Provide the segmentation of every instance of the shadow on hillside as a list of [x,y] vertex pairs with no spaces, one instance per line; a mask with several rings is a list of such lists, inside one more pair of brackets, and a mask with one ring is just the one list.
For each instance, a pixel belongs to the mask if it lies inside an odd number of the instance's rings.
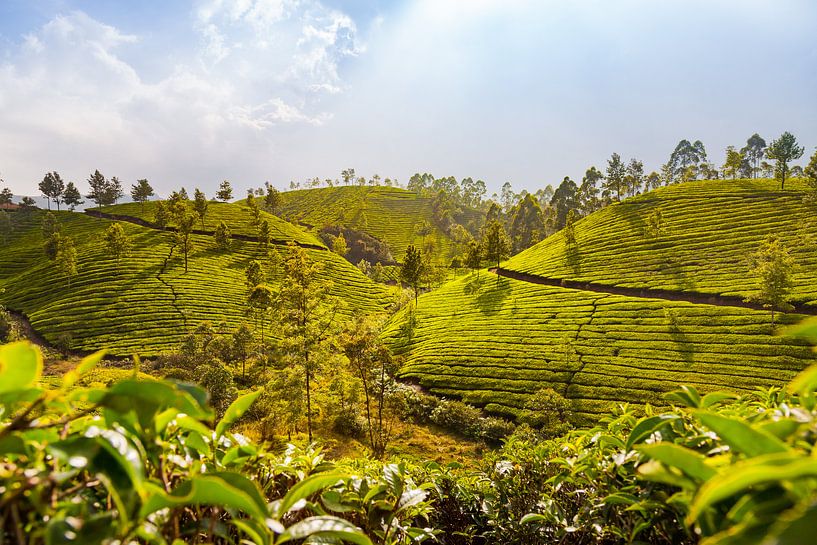
[[505,301],[511,292],[510,281],[506,278],[494,274],[494,278],[485,278],[474,300],[477,307],[482,312],[486,314],[495,314],[501,310]]
[[694,364],[694,356],[695,352],[692,343],[684,332],[680,328],[677,313],[672,309],[665,309],[665,313],[668,323],[668,329],[671,339],[676,345],[676,351],[683,361],[688,365]]
[[566,246],[565,255],[565,262],[573,274],[578,276],[581,272],[581,268],[582,256],[577,244],[570,244]]
[[673,256],[668,256],[659,271],[664,275],[671,277],[677,287],[676,289],[683,290],[694,290],[695,286],[694,280],[688,276],[684,269],[684,263],[679,259]]

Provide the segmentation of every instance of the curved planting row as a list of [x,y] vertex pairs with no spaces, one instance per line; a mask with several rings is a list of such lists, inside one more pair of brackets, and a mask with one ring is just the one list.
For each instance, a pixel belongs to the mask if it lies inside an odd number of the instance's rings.
[[[281,246],[262,250],[257,243],[234,241],[230,251],[216,249],[212,236],[193,236],[194,249],[189,257],[189,270],[185,273],[183,256],[175,246],[173,234],[126,223],[121,223],[132,242],[131,253],[117,264],[108,254],[102,243],[104,231],[112,222],[80,214],[64,212],[57,214],[64,232],[75,240],[78,257],[78,275],[69,281],[43,253],[40,229],[43,212],[15,217],[15,232],[0,254],[0,302],[27,315],[35,329],[49,341],[68,343],[73,349],[90,350],[106,347],[115,355],[129,355],[134,352],[150,355],[177,348],[182,339],[199,323],[206,320],[216,326],[222,322],[230,329],[252,319],[247,316],[245,270],[251,260],[258,259],[271,267],[268,282],[274,286],[279,283],[281,271],[273,266],[282,258],[268,257],[287,250]],[[328,251],[308,249],[308,256],[324,265],[322,276],[332,284],[331,293],[339,299],[338,314],[343,316],[382,311],[388,302],[387,289],[372,282],[345,260]]]
[[[414,313],[403,311],[389,325],[384,337],[403,361],[402,374],[439,394],[455,396],[498,413],[517,414],[532,393],[549,386],[570,400],[579,422],[587,422],[608,411],[611,404],[624,402],[663,404],[662,395],[680,383],[693,385],[705,392],[720,389],[743,391],[783,384],[815,359],[810,347],[798,339],[776,336],[766,312],[740,308],[692,304],[684,302],[634,298],[537,285],[482,273],[479,282],[473,274],[445,285],[441,290],[422,296]],[[783,323],[795,322],[799,317],[784,314]]]
[[[215,201],[210,201],[203,222],[199,221],[195,224],[195,229],[210,233],[214,231],[218,224],[223,221],[227,224],[233,234],[250,237],[258,237],[258,228],[251,223],[252,217],[249,207],[242,202],[234,203],[226,203]],[[262,210],[260,219],[268,221],[270,228],[271,239],[282,241],[294,241],[302,244],[324,247],[323,243],[315,236],[292,224]],[[158,201],[147,201],[143,206],[138,203],[129,203],[104,207],[101,212],[107,214],[126,216],[130,216],[150,223],[154,222]]]
[[[758,288],[757,280],[752,277],[750,258],[766,235],[777,234],[786,244],[795,260],[793,301],[817,306],[817,206],[804,202],[803,185],[794,181],[786,191],[778,191],[776,181],[715,181],[693,182],[667,187],[607,207],[578,222],[575,227],[576,245],[568,247],[562,232],[515,256],[502,266],[506,269],[548,278],[626,287],[686,291],[743,297],[751,296]],[[659,209],[664,221],[659,236],[647,236],[647,219]]]

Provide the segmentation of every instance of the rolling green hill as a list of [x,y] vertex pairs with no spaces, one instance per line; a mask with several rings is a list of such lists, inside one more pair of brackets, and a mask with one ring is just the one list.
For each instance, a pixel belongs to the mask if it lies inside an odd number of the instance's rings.
[[[571,401],[580,422],[589,422],[608,411],[611,403],[662,403],[662,394],[680,383],[693,385],[704,391],[723,389],[737,392],[782,384],[816,359],[808,346],[798,339],[776,336],[767,311],[746,308],[741,299],[756,292],[756,280],[749,277],[749,258],[767,234],[776,233],[787,243],[797,263],[793,299],[811,314],[817,301],[817,215],[804,202],[802,185],[779,192],[771,180],[695,182],[668,187],[604,208],[575,224],[576,247],[568,249],[562,232],[502,263],[502,278],[483,271],[480,285],[473,274],[452,282],[437,291],[422,296],[414,317],[406,310],[392,320],[384,336],[404,361],[401,373],[434,392],[457,397],[499,413],[517,414],[529,396],[541,388],[551,387]],[[665,224],[659,237],[645,236],[648,217],[660,208]],[[783,324],[798,321],[802,316],[791,314],[780,317]]]
[[[188,273],[184,272],[183,257],[174,246],[173,234],[130,223],[121,223],[134,244],[131,253],[118,267],[102,245],[102,234],[111,221],[77,213],[56,213],[65,233],[76,240],[79,274],[70,283],[57,272],[42,250],[41,222],[45,212],[36,212],[14,214],[15,227],[7,245],[0,248],[0,302],[27,315],[35,329],[50,342],[58,342],[63,335],[71,335],[71,348],[86,350],[106,347],[115,355],[128,355],[135,351],[148,356],[177,347],[182,338],[202,321],[209,320],[215,325],[225,321],[230,330],[248,319],[245,314],[245,268],[252,259],[266,260],[265,253],[255,242],[235,240],[230,251],[217,250],[212,236],[194,235]],[[308,248],[309,257],[324,264],[323,276],[332,283],[332,293],[342,301],[338,311],[345,316],[384,310],[389,298],[386,289],[373,283],[345,260],[326,250]],[[300,241],[315,242],[312,238],[281,222],[281,230]],[[226,217],[239,217],[238,206],[219,205],[210,208]],[[281,271],[271,271],[269,282],[274,285]],[[283,246],[271,246],[278,251],[286,251]],[[241,227],[233,225],[234,233]]]
[[[233,234],[253,237],[257,236],[257,228],[250,223],[252,218],[249,207],[238,203],[226,203],[211,201],[206,214],[204,224],[197,222],[195,228],[202,231],[212,232],[221,221],[227,223]],[[260,216],[270,224],[271,240],[285,242],[290,240],[303,244],[309,244],[319,246],[325,246],[317,237],[294,225],[262,210]],[[112,215],[128,216],[141,219],[150,223],[154,222],[157,201],[148,201],[142,206],[136,202],[104,207],[102,213]]]
[[[497,413],[516,414],[531,394],[544,387],[551,387],[571,401],[578,422],[588,423],[609,411],[611,404],[625,402],[662,404],[661,395],[681,384],[691,384],[705,392],[715,390],[743,391],[783,384],[816,359],[810,348],[798,339],[774,336],[767,312],[734,307],[693,304],[688,302],[628,297],[538,285],[483,273],[478,290],[474,274],[451,282],[436,291],[421,296],[413,318],[408,308],[394,318],[384,334],[391,348],[404,359],[400,374],[439,394],[458,397]],[[798,321],[800,317],[787,314],[780,319],[787,324]]]
[[[776,233],[788,246],[797,264],[792,301],[817,306],[817,207],[805,204],[803,188],[797,181],[786,184],[791,188],[781,192],[777,183],[771,180],[721,180],[692,182],[665,187],[605,208],[577,222],[575,226],[576,250],[568,249],[562,232],[515,256],[501,266],[505,269],[555,279],[567,279],[613,286],[686,291],[747,297],[757,290],[757,282],[749,274],[749,258],[767,234]],[[652,238],[645,236],[647,218],[659,208],[666,224],[663,235]]]
[[[331,225],[337,225],[362,231],[384,242],[388,247],[395,261],[401,260],[408,245],[413,244],[420,246],[424,238],[417,231],[425,221],[433,228],[428,236],[433,242],[442,262],[447,263],[456,252],[455,242],[435,224],[431,198],[419,197],[413,192],[397,188],[349,186],[288,191],[281,194],[283,198],[282,216],[293,222],[308,226],[315,230]],[[477,210],[464,211],[465,217],[473,221],[479,221],[481,215]]]

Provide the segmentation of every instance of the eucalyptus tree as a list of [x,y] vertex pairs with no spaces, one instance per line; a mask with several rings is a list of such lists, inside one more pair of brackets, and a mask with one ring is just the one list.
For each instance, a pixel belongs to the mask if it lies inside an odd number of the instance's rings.
[[766,151],[767,157],[775,161],[775,178],[781,182],[781,189],[784,189],[786,179],[789,174],[789,163],[802,157],[804,150],[803,146],[799,146],[794,135],[788,132],[784,132],[778,139],[772,141],[769,145]]
[[132,184],[130,193],[131,197],[134,202],[139,202],[141,206],[141,211],[144,212],[144,204],[150,197],[156,194],[147,179],[139,179],[136,184]]
[[63,194],[63,201],[69,208],[72,212],[78,206],[84,203],[82,196],[78,189],[73,182],[68,182],[68,183]]

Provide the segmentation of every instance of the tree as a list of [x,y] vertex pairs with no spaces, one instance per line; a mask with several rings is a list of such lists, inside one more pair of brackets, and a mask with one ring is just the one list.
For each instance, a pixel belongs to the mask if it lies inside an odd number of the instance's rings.
[[283,202],[280,192],[268,182],[266,184],[266,194],[264,200],[264,208],[272,214],[277,215]]
[[34,199],[28,196],[23,196],[20,202],[21,209],[22,208],[26,210],[30,210],[36,208],[37,208]]
[[11,204],[13,199],[13,194],[8,187],[4,187],[0,193],[0,205]]
[[682,179],[689,179],[692,172],[691,167],[707,160],[707,155],[703,144],[699,139],[693,143],[685,139],[680,141],[672,153],[667,164],[668,168],[669,182],[673,182],[679,177]]
[[154,191],[147,179],[139,179],[136,184],[132,184],[130,194],[133,201],[135,202],[139,202],[141,206],[141,210],[144,214],[144,204],[150,197],[155,195]]
[[535,244],[544,238],[544,217],[541,209],[538,203],[532,194],[528,193],[515,207],[511,223],[510,237],[515,252],[518,252]]
[[341,231],[334,239],[332,242],[332,251],[336,253],[342,257],[345,257],[349,250],[345,239]]
[[63,194],[63,201],[69,208],[72,212],[78,206],[85,202],[81,199],[82,196],[77,188],[72,181],[68,183]]
[[253,314],[257,324],[259,317],[261,322],[261,344],[264,345],[264,327],[267,315],[273,304],[274,295],[271,289],[265,284],[258,284],[250,290],[248,297],[248,306]]
[[644,181],[644,171],[643,162],[634,158],[627,164],[626,170],[626,174],[624,178],[624,187],[630,197],[640,192]]
[[193,207],[201,222],[203,231],[205,228],[205,218],[209,205],[208,201],[204,193],[197,188],[195,188],[194,193],[194,198]]
[[220,221],[216,228],[214,232],[214,237],[216,245],[219,249],[226,250],[230,249],[231,241],[231,234],[230,230],[228,226],[224,221]]
[[578,206],[584,215],[588,215],[596,210],[600,208],[601,204],[599,198],[599,189],[596,185],[605,178],[602,173],[594,166],[587,169],[577,192],[576,198]]
[[349,185],[349,183],[355,179],[355,169],[350,168],[342,171],[341,174],[341,178],[343,179],[344,185]]
[[254,260],[250,262],[245,270],[246,286],[250,293],[255,286],[265,283],[265,276],[262,265],[258,260]]
[[758,293],[749,299],[760,303],[771,310],[771,320],[773,326],[775,318],[774,314],[775,310],[788,310],[790,306],[787,301],[789,293],[793,287],[792,273],[794,266],[794,261],[788,250],[776,235],[769,235],[761,244],[753,259],[753,274],[758,280],[760,284]]
[[760,162],[764,157],[767,144],[764,139],[755,132],[747,141],[747,145],[741,149],[741,152],[746,158],[752,166],[752,177],[755,178],[760,170]]
[[261,219],[261,212],[258,204],[256,200],[254,195],[250,192],[247,197],[246,201],[250,211],[251,216],[251,220],[250,222],[252,226],[259,226]]
[[775,161],[775,178],[781,182],[781,190],[784,189],[784,185],[789,172],[788,162],[801,158],[804,152],[804,148],[798,145],[795,137],[790,132],[785,132],[777,139],[772,141],[766,151],[767,157]]
[[736,179],[742,167],[744,161],[744,157],[742,153],[735,150],[734,146],[728,146],[726,150],[726,159],[723,167],[724,176],[730,176],[734,179]]
[[10,215],[4,210],[0,210],[0,236],[2,236],[4,245],[8,243],[8,239],[9,235],[13,232],[13,226]]
[[565,177],[561,184],[556,189],[550,202],[550,205],[555,212],[555,225],[556,229],[561,229],[564,225],[567,215],[569,211],[578,208],[577,194],[578,190],[577,186],[569,177]]
[[291,242],[284,260],[284,275],[277,301],[281,312],[280,316],[282,333],[280,348],[285,358],[302,372],[306,402],[308,438],[311,443],[313,429],[312,388],[320,363],[328,357],[328,350],[338,302],[329,296],[329,285],[319,277],[322,269],[320,264],[311,260],[304,249]]
[[55,216],[51,212],[47,212],[43,219],[42,227],[43,247],[45,255],[51,260],[56,259],[57,253],[62,236],[62,229]]
[[352,371],[362,383],[365,403],[365,409],[370,446],[375,457],[380,459],[385,453],[387,444],[391,434],[384,417],[390,376],[393,363],[390,351],[383,343],[378,334],[378,324],[375,319],[368,317],[358,317],[341,336],[340,344]]
[[69,289],[71,284],[71,279],[77,275],[77,252],[73,240],[69,237],[61,237],[56,251],[55,262],[57,268],[67,279]]
[[503,212],[506,214],[509,214],[516,200],[516,196],[513,190],[510,182],[506,181],[501,188],[500,201],[502,205]]
[[91,191],[85,196],[96,204],[100,210],[103,204],[107,204],[108,192],[108,183],[104,176],[97,170],[89,177],[88,182]]
[[406,250],[406,253],[402,264],[401,265],[399,277],[401,282],[409,286],[413,289],[415,297],[415,306],[417,306],[419,289],[423,274],[423,261],[421,253],[414,245],[409,245]]
[[121,259],[129,254],[131,245],[130,239],[120,223],[116,222],[110,225],[106,230],[104,234],[104,243],[107,253],[115,260],[118,270]]
[[812,204],[817,205],[817,151],[811,156],[809,163],[804,170],[805,181],[808,188],[808,199]]
[[51,201],[54,201],[58,210],[65,187],[65,185],[59,174],[55,171],[53,172],[48,172],[39,184],[39,190],[46,198],[49,211]]
[[[624,189],[624,177],[626,173],[626,168],[619,154],[613,153],[608,161],[608,165],[606,171],[606,178],[604,182],[604,188],[611,193],[615,193],[617,202],[621,200],[621,196]],[[559,226],[563,226],[563,219]]]
[[261,220],[258,229],[258,240],[260,245],[262,249],[266,250],[269,246],[271,239],[271,232],[269,222],[266,220]]
[[242,362],[242,379],[246,374],[246,361],[252,352],[254,341],[254,336],[252,331],[245,323],[241,323],[232,336],[231,349],[234,357]]
[[223,180],[220,184],[219,189],[216,194],[217,199],[223,202],[229,202],[232,198],[232,188],[230,182],[227,180]]
[[479,271],[481,267],[483,253],[483,249],[478,241],[472,239],[467,243],[465,258],[465,266],[474,271],[476,271],[479,277]]
[[194,246],[192,236],[193,228],[198,216],[185,208],[176,219],[177,229],[174,235],[176,244],[181,250],[184,256],[185,273],[188,273],[188,263],[189,255]]
[[498,270],[501,260],[509,256],[511,248],[510,242],[503,226],[498,220],[494,220],[486,226],[482,241],[482,245],[485,253],[485,258],[490,262],[495,264]]
[[107,182],[106,187],[105,196],[106,200],[106,204],[116,204],[116,202],[124,196],[124,191],[121,182],[118,178],[114,176]]
[[167,227],[169,220],[169,213],[167,207],[163,201],[159,201],[156,205],[154,215],[154,222],[158,228],[163,230]]
[[661,208],[655,208],[647,217],[646,221],[645,234],[647,238],[659,238],[664,234],[665,228],[665,222]]

